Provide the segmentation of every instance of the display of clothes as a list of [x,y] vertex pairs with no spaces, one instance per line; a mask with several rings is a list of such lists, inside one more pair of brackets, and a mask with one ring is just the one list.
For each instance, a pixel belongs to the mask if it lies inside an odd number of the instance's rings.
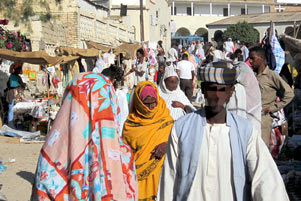
[[274,55],[272,47],[268,36],[266,35],[263,39],[261,45],[262,43],[262,47],[265,49],[266,59],[266,65],[268,65],[271,70],[275,70],[276,68],[276,59]]

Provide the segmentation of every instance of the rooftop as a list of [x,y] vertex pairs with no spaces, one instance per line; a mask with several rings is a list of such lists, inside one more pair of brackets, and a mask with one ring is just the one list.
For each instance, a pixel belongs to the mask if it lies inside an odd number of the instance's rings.
[[207,26],[224,25],[237,24],[235,23],[246,21],[247,23],[254,24],[266,23],[270,23],[271,21],[275,23],[280,22],[288,22],[301,21],[301,12],[283,12],[281,13],[266,13],[256,14],[242,15],[229,17],[225,19],[214,22],[206,25]]
[[273,4],[276,2],[273,0],[172,0],[175,2],[193,2],[198,3],[196,2],[203,3],[245,3],[243,4],[248,3],[254,3]]

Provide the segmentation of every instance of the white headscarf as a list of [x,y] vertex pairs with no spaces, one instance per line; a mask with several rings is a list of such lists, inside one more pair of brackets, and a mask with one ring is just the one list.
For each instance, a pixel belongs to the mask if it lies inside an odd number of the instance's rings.
[[176,120],[182,116],[186,114],[185,111],[180,108],[176,108],[172,107],[172,103],[173,101],[177,101],[181,103],[186,106],[188,105],[189,106],[193,109],[191,110],[196,110],[190,102],[189,100],[184,93],[180,88],[179,84],[176,89],[172,91],[168,90],[165,84],[165,80],[170,77],[176,77],[179,79],[178,75],[177,74],[174,70],[170,69],[167,69],[164,74],[163,79],[161,79],[159,90],[159,94],[165,101],[167,106],[170,111],[170,114],[174,120]]
[[178,81],[179,79],[178,74],[173,70],[167,69],[164,75],[162,80],[161,78],[160,87],[160,88],[163,93],[170,94],[177,94],[182,92],[179,85],[178,85],[176,90],[172,91],[168,90],[165,84],[165,81],[164,80],[170,77],[177,77]]
[[107,69],[107,66],[102,58],[99,58],[96,63],[96,65],[93,69],[93,72],[96,73],[102,73],[102,72],[106,67]]

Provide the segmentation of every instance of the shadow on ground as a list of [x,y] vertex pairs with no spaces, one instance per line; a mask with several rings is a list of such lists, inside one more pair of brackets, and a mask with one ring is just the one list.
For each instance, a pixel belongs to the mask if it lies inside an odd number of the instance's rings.
[[19,171],[21,172],[17,172],[16,174],[26,180],[30,183],[33,184],[34,180],[34,176],[35,176],[33,173],[25,171]]

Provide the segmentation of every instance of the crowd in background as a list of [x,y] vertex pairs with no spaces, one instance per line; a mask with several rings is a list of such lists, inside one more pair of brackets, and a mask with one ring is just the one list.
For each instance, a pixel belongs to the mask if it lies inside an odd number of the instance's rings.
[[240,201],[249,200],[289,200],[280,174],[269,150],[271,146],[271,137],[274,129],[273,116],[289,104],[295,96],[292,88],[274,71],[266,65],[266,51],[260,47],[247,47],[244,42],[234,41],[230,38],[222,44],[213,40],[209,43],[194,40],[187,48],[174,43],[167,52],[160,40],[155,48],[144,47],[137,50],[136,58],[131,58],[129,54],[121,57],[121,67],[114,65],[105,68],[102,61],[98,60],[94,71],[81,74],[67,87],[63,104],[46,142],[42,149],[38,164],[32,197],[33,200],[79,200],[88,198],[92,200],[189,200],[225,201],[234,200]]

